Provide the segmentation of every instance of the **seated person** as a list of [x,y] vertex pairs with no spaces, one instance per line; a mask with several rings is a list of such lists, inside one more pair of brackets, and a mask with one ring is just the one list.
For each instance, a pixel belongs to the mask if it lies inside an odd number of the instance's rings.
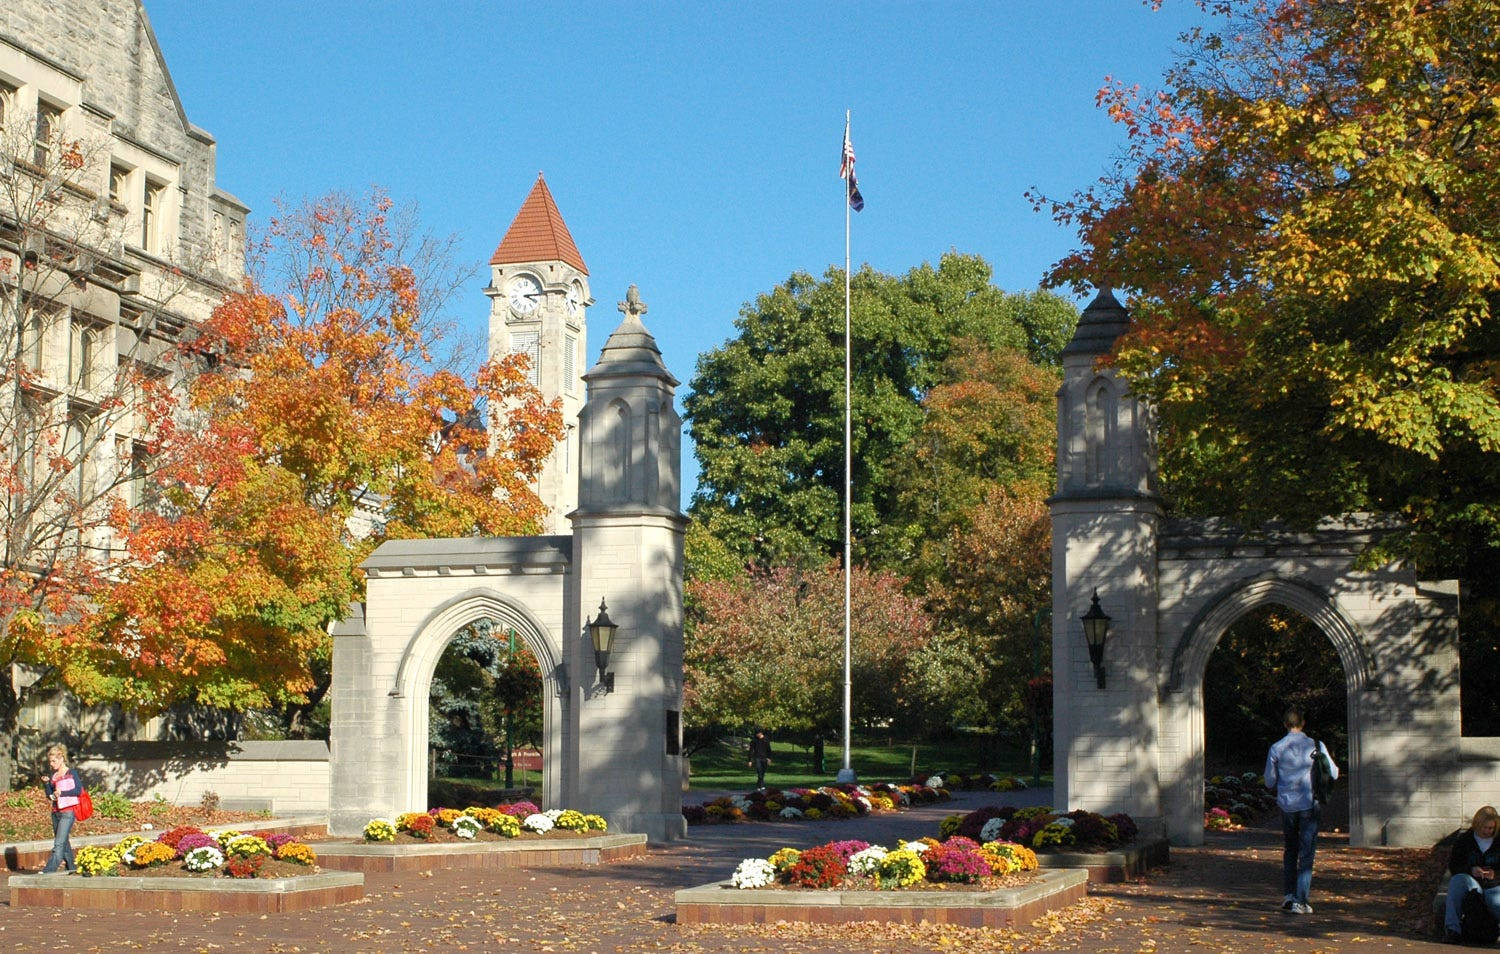
[[1460,908],[1464,897],[1470,890],[1480,890],[1489,909],[1500,919],[1500,881],[1496,878],[1500,869],[1500,844],[1496,837],[1500,814],[1493,806],[1483,806],[1473,817],[1471,830],[1460,835],[1453,845],[1449,865],[1450,875],[1445,916],[1446,939],[1452,944],[1460,939]]

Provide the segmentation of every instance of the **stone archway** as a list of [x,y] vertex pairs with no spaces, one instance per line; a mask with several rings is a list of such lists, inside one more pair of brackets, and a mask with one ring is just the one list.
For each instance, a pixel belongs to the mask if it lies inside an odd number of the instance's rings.
[[[400,719],[408,746],[406,780],[401,792],[406,804],[421,806],[427,805],[430,752],[428,748],[430,708],[429,699],[434,671],[447,645],[465,628],[484,619],[494,619],[501,627],[513,630],[535,657],[542,672],[543,716],[543,738],[562,743],[560,728],[568,724],[567,703],[562,669],[553,648],[560,643],[525,607],[491,589],[479,588],[456,595],[434,609],[408,642],[398,667],[391,694],[400,701]],[[543,793],[558,793],[571,790],[566,751],[556,751],[550,743],[543,748]]]
[[1365,837],[1363,822],[1363,785],[1367,774],[1362,771],[1363,727],[1360,711],[1364,693],[1374,686],[1376,671],[1361,630],[1321,589],[1303,580],[1264,576],[1237,583],[1205,603],[1182,633],[1173,652],[1168,679],[1162,693],[1161,724],[1162,751],[1161,782],[1166,802],[1168,834],[1179,844],[1200,844],[1204,839],[1201,815],[1205,778],[1203,686],[1209,657],[1233,624],[1256,609],[1272,605],[1282,606],[1305,617],[1333,644],[1345,676],[1346,720],[1349,736],[1347,753],[1341,755],[1343,775],[1348,779],[1351,837],[1357,843]]

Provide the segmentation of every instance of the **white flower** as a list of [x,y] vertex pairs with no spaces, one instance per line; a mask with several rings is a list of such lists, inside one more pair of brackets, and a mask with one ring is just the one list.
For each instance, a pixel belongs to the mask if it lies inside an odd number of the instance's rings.
[[154,830],[154,825],[148,822],[141,825],[141,829],[147,831]]
[[900,848],[920,854],[924,853],[930,846],[926,842],[914,841],[912,842],[900,842]]
[[746,811],[751,807],[752,803],[747,799],[740,796],[735,796],[731,802],[734,807],[742,811]]
[[125,865],[133,865],[136,850],[143,842],[132,845],[120,854],[121,860]]
[[1050,824],[1064,828],[1070,828],[1074,825],[1075,820],[1069,817],[1064,816],[1057,819]]
[[850,857],[848,865],[848,870],[856,875],[871,876],[877,872],[881,862],[888,853],[887,849],[878,845],[874,845],[857,852]]
[[927,780],[925,784],[928,788],[939,789],[944,786],[944,780],[942,776],[938,775],[934,775]]
[[1028,787],[1026,782],[1022,779],[1018,777],[1014,777],[1011,781],[1015,789],[1020,790],[1024,790]]
[[544,814],[539,813],[528,815],[522,822],[522,827],[527,830],[538,833],[545,833],[551,830],[554,826],[554,821]]
[[871,802],[867,797],[860,795],[861,796],[856,796],[855,801],[862,805],[867,810],[872,810],[873,807]]
[[452,830],[457,837],[468,839],[474,839],[476,835],[482,828],[482,823],[470,816],[462,816],[453,823]]
[[552,809],[541,813],[545,815],[555,823],[559,817],[563,814],[564,810],[562,809]]
[[1005,819],[997,817],[987,821],[981,829],[980,838],[981,843],[985,843],[997,840],[1005,823]]
[[224,864],[224,855],[219,849],[212,846],[201,846],[188,851],[184,858],[184,865],[188,870],[197,872],[215,870]]
[[736,888],[747,889],[762,888],[774,883],[775,869],[768,860],[757,858],[743,860],[736,869],[731,878],[731,882]]
[[803,811],[794,807],[789,806],[781,809],[779,814],[781,818],[790,819],[796,819],[804,817]]

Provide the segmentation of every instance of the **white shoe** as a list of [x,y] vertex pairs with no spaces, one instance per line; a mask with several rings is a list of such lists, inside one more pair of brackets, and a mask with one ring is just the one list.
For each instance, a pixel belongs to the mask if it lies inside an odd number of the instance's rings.
[[1292,913],[1305,915],[1313,913],[1313,909],[1309,904],[1297,902],[1293,902],[1291,909]]

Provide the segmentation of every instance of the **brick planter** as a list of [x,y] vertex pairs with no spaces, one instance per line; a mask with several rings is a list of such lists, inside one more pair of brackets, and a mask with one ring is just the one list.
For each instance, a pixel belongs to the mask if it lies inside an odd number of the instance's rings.
[[973,927],[1003,927],[1026,923],[1046,913],[1074,903],[1085,896],[1088,877],[1083,870],[1040,870],[1030,885],[988,892],[908,891],[837,891],[753,889],[735,889],[728,880],[675,892],[677,924],[753,924],[792,921],[833,924],[862,921],[925,922]]
[[1134,844],[1113,852],[1093,853],[1037,852],[1042,869],[1064,868],[1069,869],[1082,868],[1087,870],[1090,881],[1097,883],[1120,882],[1145,873],[1149,868],[1165,865],[1169,860],[1169,844],[1165,839]]
[[9,880],[11,907],[40,906],[98,910],[263,913],[300,911],[364,898],[364,875],[336,870],[280,879],[245,879],[173,877],[84,877],[66,874],[10,875]]
[[553,868],[592,866],[640,856],[646,853],[647,836],[643,834],[605,834],[584,838],[549,840],[545,839],[423,844],[361,843],[321,843],[314,845],[320,866],[346,871],[371,872],[402,872],[441,869]]

